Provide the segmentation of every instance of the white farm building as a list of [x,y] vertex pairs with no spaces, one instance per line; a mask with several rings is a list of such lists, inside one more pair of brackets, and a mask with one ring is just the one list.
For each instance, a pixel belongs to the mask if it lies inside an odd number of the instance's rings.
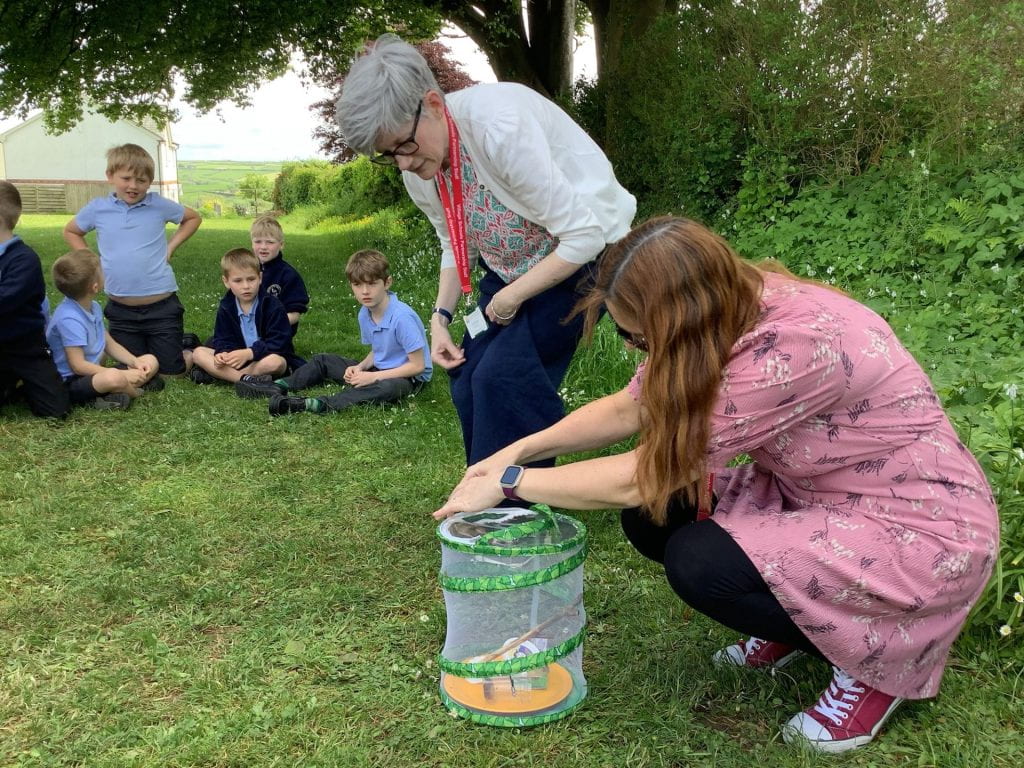
[[126,143],[138,144],[148,151],[155,161],[155,175],[152,190],[176,201],[181,197],[177,173],[177,144],[172,140],[170,124],[161,127],[153,120],[144,120],[140,123],[124,119],[113,122],[96,113],[86,113],[81,122],[65,134],[51,135],[45,131],[42,112],[0,134],[0,179],[7,179],[19,189],[25,212],[75,212],[91,198],[106,194],[111,190],[105,179],[106,164],[105,153],[109,148]]

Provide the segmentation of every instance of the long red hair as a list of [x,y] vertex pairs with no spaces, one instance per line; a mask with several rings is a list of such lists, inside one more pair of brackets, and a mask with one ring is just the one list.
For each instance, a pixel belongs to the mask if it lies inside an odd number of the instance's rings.
[[[677,217],[658,217],[639,226],[609,248],[600,261],[594,288],[579,304],[576,311],[585,313],[586,333],[591,333],[603,307],[610,304],[621,322],[630,322],[646,339],[649,350],[643,385],[644,412],[638,450],[637,481],[643,502],[653,522],[664,524],[670,499],[681,493],[691,503],[709,504],[706,482],[706,452],[710,437],[710,419],[725,365],[738,338],[753,328],[759,316],[763,271],[739,257],[725,240],[697,222]],[[772,264],[765,271],[789,273],[783,267]]]

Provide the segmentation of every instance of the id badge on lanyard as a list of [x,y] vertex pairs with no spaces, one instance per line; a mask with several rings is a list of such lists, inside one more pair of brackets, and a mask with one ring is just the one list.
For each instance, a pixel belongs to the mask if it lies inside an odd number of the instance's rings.
[[[457,273],[467,307],[471,300],[472,291],[467,238],[459,135],[457,127],[445,106],[445,116],[448,128],[449,146],[449,157],[451,188],[450,193],[441,171],[437,172],[436,181],[454,254]],[[469,337],[474,338],[487,330],[488,324],[480,308],[476,306],[463,317]]]

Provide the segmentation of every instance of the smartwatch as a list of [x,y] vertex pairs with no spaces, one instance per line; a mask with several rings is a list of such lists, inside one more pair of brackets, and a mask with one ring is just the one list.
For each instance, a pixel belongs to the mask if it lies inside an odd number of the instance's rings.
[[506,498],[513,501],[524,501],[515,492],[522,479],[525,469],[522,465],[509,465],[503,472],[499,480],[499,483]]

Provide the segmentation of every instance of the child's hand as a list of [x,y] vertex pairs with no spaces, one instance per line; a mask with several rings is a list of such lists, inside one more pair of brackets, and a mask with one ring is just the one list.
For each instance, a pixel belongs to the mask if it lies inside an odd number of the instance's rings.
[[343,376],[344,381],[349,384],[353,384],[353,378],[354,374],[358,373],[360,369],[357,365],[353,365],[346,368]]
[[378,380],[377,372],[366,371],[360,370],[354,366],[346,370],[345,377],[346,382],[355,387],[363,387],[374,383]]
[[152,370],[152,363],[148,360],[141,360],[137,357],[131,368],[139,371],[146,375],[150,374]]
[[223,360],[224,364],[237,370],[248,364],[253,358],[252,349],[246,348],[223,353]]
[[125,377],[131,386],[138,388],[147,381],[147,373],[139,368],[129,368],[124,370]]

